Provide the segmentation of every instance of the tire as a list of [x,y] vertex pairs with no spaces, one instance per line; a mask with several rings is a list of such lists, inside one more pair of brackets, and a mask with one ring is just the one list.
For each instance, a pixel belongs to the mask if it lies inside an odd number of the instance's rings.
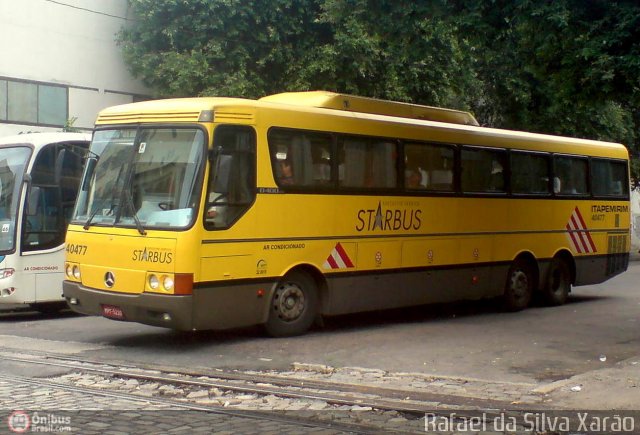
[[512,312],[523,310],[528,307],[532,299],[535,282],[534,270],[528,262],[521,260],[515,260],[512,264],[507,275],[507,279],[503,299],[504,310]]
[[563,305],[567,299],[571,289],[571,272],[570,267],[564,259],[556,257],[552,261],[544,288],[542,292],[542,299],[545,304],[551,306],[556,306]]
[[278,282],[270,302],[268,319],[265,325],[266,332],[273,337],[282,337],[299,335],[304,333],[310,328],[316,317],[318,306],[318,298],[317,287],[314,280],[306,273],[295,271],[286,276]]

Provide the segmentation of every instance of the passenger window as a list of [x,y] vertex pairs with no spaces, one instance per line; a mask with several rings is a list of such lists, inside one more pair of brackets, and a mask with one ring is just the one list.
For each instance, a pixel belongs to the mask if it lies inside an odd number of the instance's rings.
[[601,159],[593,159],[591,169],[591,179],[592,191],[595,196],[614,196],[622,198],[628,197],[629,191],[629,185],[626,162]]
[[214,147],[218,153],[211,162],[211,166],[205,211],[205,228],[210,229],[222,229],[230,227],[237,219],[249,209],[255,198],[255,134],[253,129],[247,127],[231,126],[218,126],[214,132]]
[[588,194],[587,174],[588,174],[588,160],[583,158],[564,156],[555,156],[554,161],[554,174],[553,185],[554,193],[561,195],[584,195]]
[[332,139],[330,135],[321,133],[280,129],[272,129],[269,133],[268,139],[275,182],[281,187],[291,186],[296,187],[329,187],[332,183],[332,176],[331,171],[332,161],[331,157]]
[[530,194],[541,195],[550,193],[550,157],[544,154],[520,152],[513,152],[511,156],[511,185],[512,193],[517,194]]
[[461,187],[464,192],[481,193],[502,193],[506,191],[506,177],[505,175],[507,156],[506,152],[502,150],[492,150],[481,148],[463,147],[461,157]]
[[409,190],[453,191],[454,187],[453,169],[454,165],[454,150],[452,146],[417,143],[406,143],[404,147],[405,157],[404,155],[405,164],[404,187]]
[[339,168],[339,183],[340,187],[377,189],[384,188],[395,188],[397,184],[397,145],[394,141],[373,138],[344,136],[338,142]]

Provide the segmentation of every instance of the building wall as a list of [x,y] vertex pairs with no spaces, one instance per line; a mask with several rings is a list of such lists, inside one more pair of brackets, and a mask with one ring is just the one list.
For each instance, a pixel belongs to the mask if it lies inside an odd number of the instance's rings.
[[[28,131],[42,131],[59,130],[66,119],[77,118],[72,126],[90,130],[100,109],[113,105],[127,103],[150,95],[150,91],[130,75],[123,61],[120,49],[115,42],[117,32],[130,21],[127,0],[0,0],[0,136]],[[28,112],[17,108],[19,104],[38,105]],[[62,106],[59,100],[66,92],[67,104]]]

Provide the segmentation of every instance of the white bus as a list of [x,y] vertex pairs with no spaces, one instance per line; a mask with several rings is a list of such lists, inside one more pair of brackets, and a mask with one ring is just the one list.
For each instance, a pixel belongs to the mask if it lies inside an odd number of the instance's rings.
[[27,304],[38,311],[47,312],[58,310],[66,305],[62,296],[62,288],[64,256],[64,242],[67,224],[73,210],[85,159],[91,135],[82,133],[29,133],[0,138],[0,308],[17,304]]

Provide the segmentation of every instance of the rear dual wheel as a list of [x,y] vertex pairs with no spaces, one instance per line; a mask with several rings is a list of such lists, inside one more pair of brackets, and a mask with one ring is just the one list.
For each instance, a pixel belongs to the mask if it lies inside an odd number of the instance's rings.
[[571,270],[569,264],[563,258],[555,257],[552,261],[548,274],[547,281],[542,293],[543,300],[546,305],[555,306],[561,305],[566,302],[571,289]]
[[[519,311],[526,308],[530,304],[535,288],[536,279],[535,270],[530,262],[520,259],[513,262],[509,270],[503,298],[504,306],[507,311]],[[546,305],[556,306],[564,304],[567,300],[571,288],[572,278],[570,265],[566,260],[560,257],[556,257],[552,261],[545,284],[541,292],[542,299]]]

